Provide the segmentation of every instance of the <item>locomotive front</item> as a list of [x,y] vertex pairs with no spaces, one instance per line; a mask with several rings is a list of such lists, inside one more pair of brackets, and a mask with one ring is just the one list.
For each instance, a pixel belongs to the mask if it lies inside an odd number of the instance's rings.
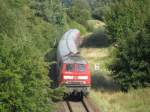
[[85,95],[89,93],[90,88],[91,84],[91,80],[90,71],[87,63],[84,59],[79,56],[72,56],[68,57],[68,59],[64,61],[61,71],[61,78],[60,85],[62,85],[68,88],[69,93],[83,93]]

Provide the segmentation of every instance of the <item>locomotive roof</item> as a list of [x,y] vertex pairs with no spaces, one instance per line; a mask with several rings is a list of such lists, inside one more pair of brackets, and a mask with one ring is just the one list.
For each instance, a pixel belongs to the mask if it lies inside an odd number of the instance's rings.
[[74,63],[83,64],[87,64],[87,63],[84,58],[83,58],[80,56],[67,56],[63,58],[63,62],[66,63]]

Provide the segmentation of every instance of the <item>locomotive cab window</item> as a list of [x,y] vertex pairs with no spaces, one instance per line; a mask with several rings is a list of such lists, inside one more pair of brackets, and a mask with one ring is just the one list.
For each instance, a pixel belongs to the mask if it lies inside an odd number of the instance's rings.
[[84,64],[78,64],[77,67],[77,71],[85,71],[86,68]]
[[67,64],[66,67],[66,71],[73,71],[74,69],[74,68],[73,64]]

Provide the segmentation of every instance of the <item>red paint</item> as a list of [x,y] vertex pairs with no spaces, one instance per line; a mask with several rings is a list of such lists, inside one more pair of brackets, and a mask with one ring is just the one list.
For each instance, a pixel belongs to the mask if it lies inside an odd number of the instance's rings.
[[[79,82],[84,85],[91,85],[91,75],[88,64],[85,64],[85,71],[81,71],[77,70],[77,68],[78,64],[74,63],[76,64],[73,64],[74,70],[70,71],[67,71],[66,69],[66,65],[68,65],[64,63],[61,70],[61,72],[60,76],[61,74],[60,85],[63,85],[67,82],[71,82],[69,83],[74,82]],[[73,79],[64,79],[64,76],[68,76],[72,77],[73,75]],[[82,76],[80,77],[84,76],[82,77],[88,77],[88,79],[78,79],[78,77]]]

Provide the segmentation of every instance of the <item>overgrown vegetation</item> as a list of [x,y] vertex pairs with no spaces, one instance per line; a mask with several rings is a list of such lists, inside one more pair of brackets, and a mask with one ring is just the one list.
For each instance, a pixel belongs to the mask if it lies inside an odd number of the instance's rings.
[[91,99],[93,104],[97,105],[98,109],[103,112],[136,112],[140,111],[149,112],[150,110],[149,106],[150,100],[150,99],[146,97],[149,95],[150,95],[150,90],[149,88],[145,88],[143,89],[131,90],[130,89],[128,93],[118,92],[108,93],[110,92],[102,92],[98,91],[100,92],[94,90],[94,92],[92,89],[90,96],[89,96]]
[[77,22],[81,24],[86,25],[86,20],[90,19],[91,17],[91,9],[88,2],[86,1],[88,0],[72,0],[71,4],[68,9],[67,12],[67,13],[71,19],[76,21]]
[[[50,6],[46,8],[51,8],[51,9],[43,10],[41,9],[45,6],[44,1],[40,3],[40,1],[33,0],[29,2],[25,0],[11,0],[13,1],[5,0],[6,1],[0,0],[0,59],[0,112],[30,112],[28,111],[36,112],[48,112],[53,110],[53,104],[52,99],[60,96],[62,94],[55,94],[60,92],[60,90],[55,90],[50,88],[50,80],[48,76],[48,67],[49,67],[48,63],[44,62],[44,56],[47,51],[53,49],[53,43],[56,37],[60,37],[60,33],[61,34],[65,28],[63,17],[64,17],[62,13],[59,9],[61,9],[61,5],[57,5],[57,8]],[[60,12],[59,17],[56,17],[57,13],[46,12],[51,11],[53,10]],[[40,7],[36,4],[43,4]],[[58,1],[53,1],[56,5]],[[47,16],[51,16],[48,18]],[[42,11],[44,12],[37,12]]]
[[150,60],[149,62],[150,54],[150,31],[148,27],[146,26],[149,26],[149,18],[150,6],[149,8],[150,3],[149,0],[142,0],[138,1],[134,0],[128,0],[124,1],[116,1],[111,7],[111,11],[107,14],[106,18],[107,26],[110,36],[111,36],[110,39],[112,43],[115,43],[116,48],[115,52],[116,54],[114,58],[113,62],[110,67],[112,71],[113,75],[112,75],[117,83],[121,86],[122,89],[126,91],[131,87],[137,88],[138,87],[142,87],[149,86],[150,84]]

